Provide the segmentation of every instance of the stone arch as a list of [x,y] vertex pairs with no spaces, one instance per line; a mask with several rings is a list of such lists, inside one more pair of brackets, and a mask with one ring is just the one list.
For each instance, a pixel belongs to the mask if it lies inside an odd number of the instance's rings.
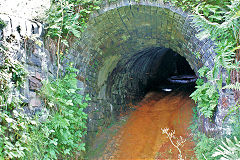
[[[89,131],[96,131],[101,126],[107,125],[111,120],[112,114],[114,110],[119,112],[119,108],[133,101],[138,101],[141,94],[139,90],[139,81],[146,81],[145,75],[139,76],[143,71],[134,71],[135,78],[125,70],[125,72],[117,72],[120,66],[128,68],[126,61],[131,61],[132,57],[146,49],[160,47],[170,48],[174,51],[185,57],[191,67],[196,72],[204,65],[212,69],[214,63],[213,59],[215,55],[213,48],[213,43],[208,39],[200,40],[195,35],[199,32],[199,28],[194,27],[192,15],[170,5],[159,2],[140,1],[139,3],[124,0],[119,2],[110,4],[105,4],[102,9],[92,15],[88,23],[87,28],[83,34],[81,39],[75,44],[74,48],[71,52],[75,60],[75,65],[80,71],[79,77],[80,85],[84,87],[84,92],[89,93],[93,100],[90,108],[86,109],[89,114]],[[132,88],[130,93],[128,87]],[[114,73],[116,75],[111,77]]]

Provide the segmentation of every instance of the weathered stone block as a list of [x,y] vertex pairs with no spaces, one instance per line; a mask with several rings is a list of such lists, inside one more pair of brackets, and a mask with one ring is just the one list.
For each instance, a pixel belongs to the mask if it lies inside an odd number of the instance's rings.
[[40,98],[34,97],[36,98],[32,98],[30,101],[29,106],[32,107],[40,107],[41,106],[41,102]]
[[35,77],[29,77],[29,89],[35,91],[35,90],[39,90],[42,86],[41,80],[40,80]]

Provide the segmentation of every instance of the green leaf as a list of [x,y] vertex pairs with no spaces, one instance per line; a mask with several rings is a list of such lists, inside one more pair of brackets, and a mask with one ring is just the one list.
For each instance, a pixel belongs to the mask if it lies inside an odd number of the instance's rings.
[[78,38],[82,37],[81,36],[81,32],[73,28],[72,27],[70,31],[74,34],[72,35],[76,36]]
[[69,47],[69,44],[67,40],[63,39],[60,41],[67,47]]
[[68,100],[66,103],[66,105],[68,105],[73,106],[74,104],[73,105],[72,100]]
[[89,95],[88,93],[85,98],[86,101],[92,100],[91,99]]

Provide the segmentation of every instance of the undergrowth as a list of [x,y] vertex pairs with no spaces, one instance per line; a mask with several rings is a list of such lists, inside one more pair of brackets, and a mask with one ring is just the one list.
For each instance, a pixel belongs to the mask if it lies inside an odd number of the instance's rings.
[[77,86],[77,81],[76,76],[77,70],[71,67],[67,68],[65,74],[59,78],[49,82],[45,82],[40,93],[44,99],[46,105],[45,107],[50,114],[40,112],[35,114],[36,115],[28,116],[24,111],[25,104],[22,101],[21,97],[14,94],[22,85],[27,74],[24,70],[23,66],[18,62],[14,60],[9,56],[8,52],[0,48],[2,53],[1,58],[2,62],[0,65],[0,131],[0,159],[70,159],[74,157],[82,158],[83,154],[82,154],[85,150],[85,144],[82,140],[86,132],[86,125],[87,115],[82,110],[88,106],[87,101],[91,99],[87,95],[85,98],[78,93],[80,89]]
[[80,154],[85,151],[85,143],[83,142],[83,138],[86,133],[86,126],[87,114],[83,112],[83,109],[87,107],[88,105],[87,101],[91,99],[87,95],[85,98],[77,92],[81,89],[77,87],[77,81],[76,77],[77,69],[70,67],[68,67],[65,74],[60,78],[53,80],[49,82],[45,82],[41,90],[40,95],[44,98],[45,102],[47,108],[50,112],[49,116],[42,122],[37,123],[35,127],[30,126],[28,129],[31,131],[30,137],[32,141],[28,146],[29,154],[26,154],[27,159],[69,159],[75,157],[82,158],[84,154]]
[[[198,159],[205,159],[209,160],[214,159],[240,159],[239,145],[240,146],[238,139],[240,138],[239,129],[239,89],[240,91],[239,82],[240,81],[239,74],[240,46],[239,48],[240,26],[240,2],[237,0],[182,0],[184,1],[176,0],[169,1],[175,6],[180,7],[184,10],[194,13],[195,18],[193,23],[196,27],[201,29],[199,34],[197,35],[200,40],[203,40],[209,37],[215,44],[214,50],[217,54],[214,60],[214,67],[210,68],[204,67],[199,70],[200,79],[198,79],[196,89],[191,96],[193,100],[197,103],[197,110],[195,113],[195,119],[191,128],[191,129],[194,134],[194,138],[196,142],[195,152]],[[235,93],[236,106],[229,106],[229,113],[226,115],[231,117],[231,134],[220,137],[212,137],[209,135],[205,135],[202,130],[200,132],[197,124],[201,124],[202,123],[199,117],[202,115],[212,119],[219,101],[219,93],[222,93],[223,89],[230,89]],[[229,76],[223,80],[225,75]],[[235,121],[232,119],[238,119]]]
[[[68,0],[52,0],[52,4],[46,20],[47,26],[47,32],[46,36],[56,42],[57,50],[57,63],[58,67],[57,74],[57,78],[53,80],[44,82],[40,94],[44,100],[45,104],[43,111],[31,116],[25,114],[24,106],[28,104],[23,103],[20,94],[14,95],[21,88],[27,74],[24,70],[23,66],[9,55],[8,49],[1,44],[0,49],[0,56],[1,60],[0,67],[0,140],[0,159],[70,159],[74,158],[81,159],[85,150],[85,144],[82,140],[86,133],[86,125],[87,115],[82,110],[88,106],[87,100],[90,100],[89,96],[84,97],[78,93],[80,89],[77,86],[77,81],[76,76],[77,70],[71,67],[66,68],[64,74],[60,75],[60,55],[62,59],[69,46],[69,39],[79,38],[84,29],[90,13],[95,10],[99,9],[100,1],[90,0],[92,1]],[[7,25],[1,20],[0,23],[0,29],[2,29]]]
[[[194,148],[196,157],[197,159],[210,160],[220,160],[218,159],[225,160],[234,160],[239,158],[240,156],[239,148],[240,144],[238,140],[238,144],[235,140],[240,138],[239,131],[240,133],[239,121],[240,123],[239,112],[239,110],[237,111],[238,113],[231,113],[232,120],[234,120],[228,125],[231,125],[232,130],[231,135],[225,135],[221,137],[212,137],[209,135],[204,134],[199,128],[199,124],[203,123],[199,119],[198,113],[199,108],[194,108],[193,111],[194,112],[193,117],[193,122],[190,128],[192,132],[194,137],[193,138],[196,144],[196,147]],[[233,158],[225,158],[227,157],[235,157]]]
[[8,52],[6,47],[2,45],[0,48],[0,53],[1,53],[0,57],[1,61],[0,66],[0,159],[4,159],[19,158],[23,156],[25,151],[26,151],[26,147],[28,139],[28,133],[24,131],[26,127],[31,121],[27,117],[27,116],[22,113],[22,107],[24,104],[20,98],[16,96],[16,90],[14,93],[14,88],[19,88],[24,83],[24,79],[27,73],[25,72],[23,67],[18,61],[14,60]]
[[[208,68],[204,66],[203,68],[199,70],[200,77],[203,80],[198,80],[197,87],[196,91],[190,96],[198,103],[199,110],[201,114],[208,118],[212,117],[217,106],[219,97],[219,93],[224,89],[228,88],[236,91],[240,90],[239,85],[239,45],[239,31],[240,25],[239,21],[240,15],[239,8],[240,10],[239,0],[220,0],[213,1],[193,0],[187,1],[171,0],[171,3],[176,6],[183,8],[183,10],[188,10],[194,13],[195,16],[193,24],[201,30],[197,37],[201,40],[208,38],[213,40],[215,44],[214,50],[217,54],[214,60],[214,68]],[[227,82],[223,82],[223,73],[229,75],[226,81]],[[224,83],[228,84],[225,86],[221,85]]]

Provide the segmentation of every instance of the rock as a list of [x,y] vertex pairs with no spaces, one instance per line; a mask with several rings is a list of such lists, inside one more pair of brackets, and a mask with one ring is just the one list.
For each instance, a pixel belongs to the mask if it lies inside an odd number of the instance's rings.
[[35,66],[40,67],[41,67],[42,64],[41,59],[34,54],[31,54],[31,55],[28,60],[27,63],[28,63]]
[[29,89],[33,91],[38,90],[42,87],[42,85],[41,80],[37,79],[37,78],[32,76],[32,77],[29,78]]
[[29,106],[32,107],[40,107],[41,105],[41,100],[38,98],[34,98],[30,100]]
[[36,75],[35,75],[38,80],[41,80],[42,78],[41,74],[38,72],[36,72]]

